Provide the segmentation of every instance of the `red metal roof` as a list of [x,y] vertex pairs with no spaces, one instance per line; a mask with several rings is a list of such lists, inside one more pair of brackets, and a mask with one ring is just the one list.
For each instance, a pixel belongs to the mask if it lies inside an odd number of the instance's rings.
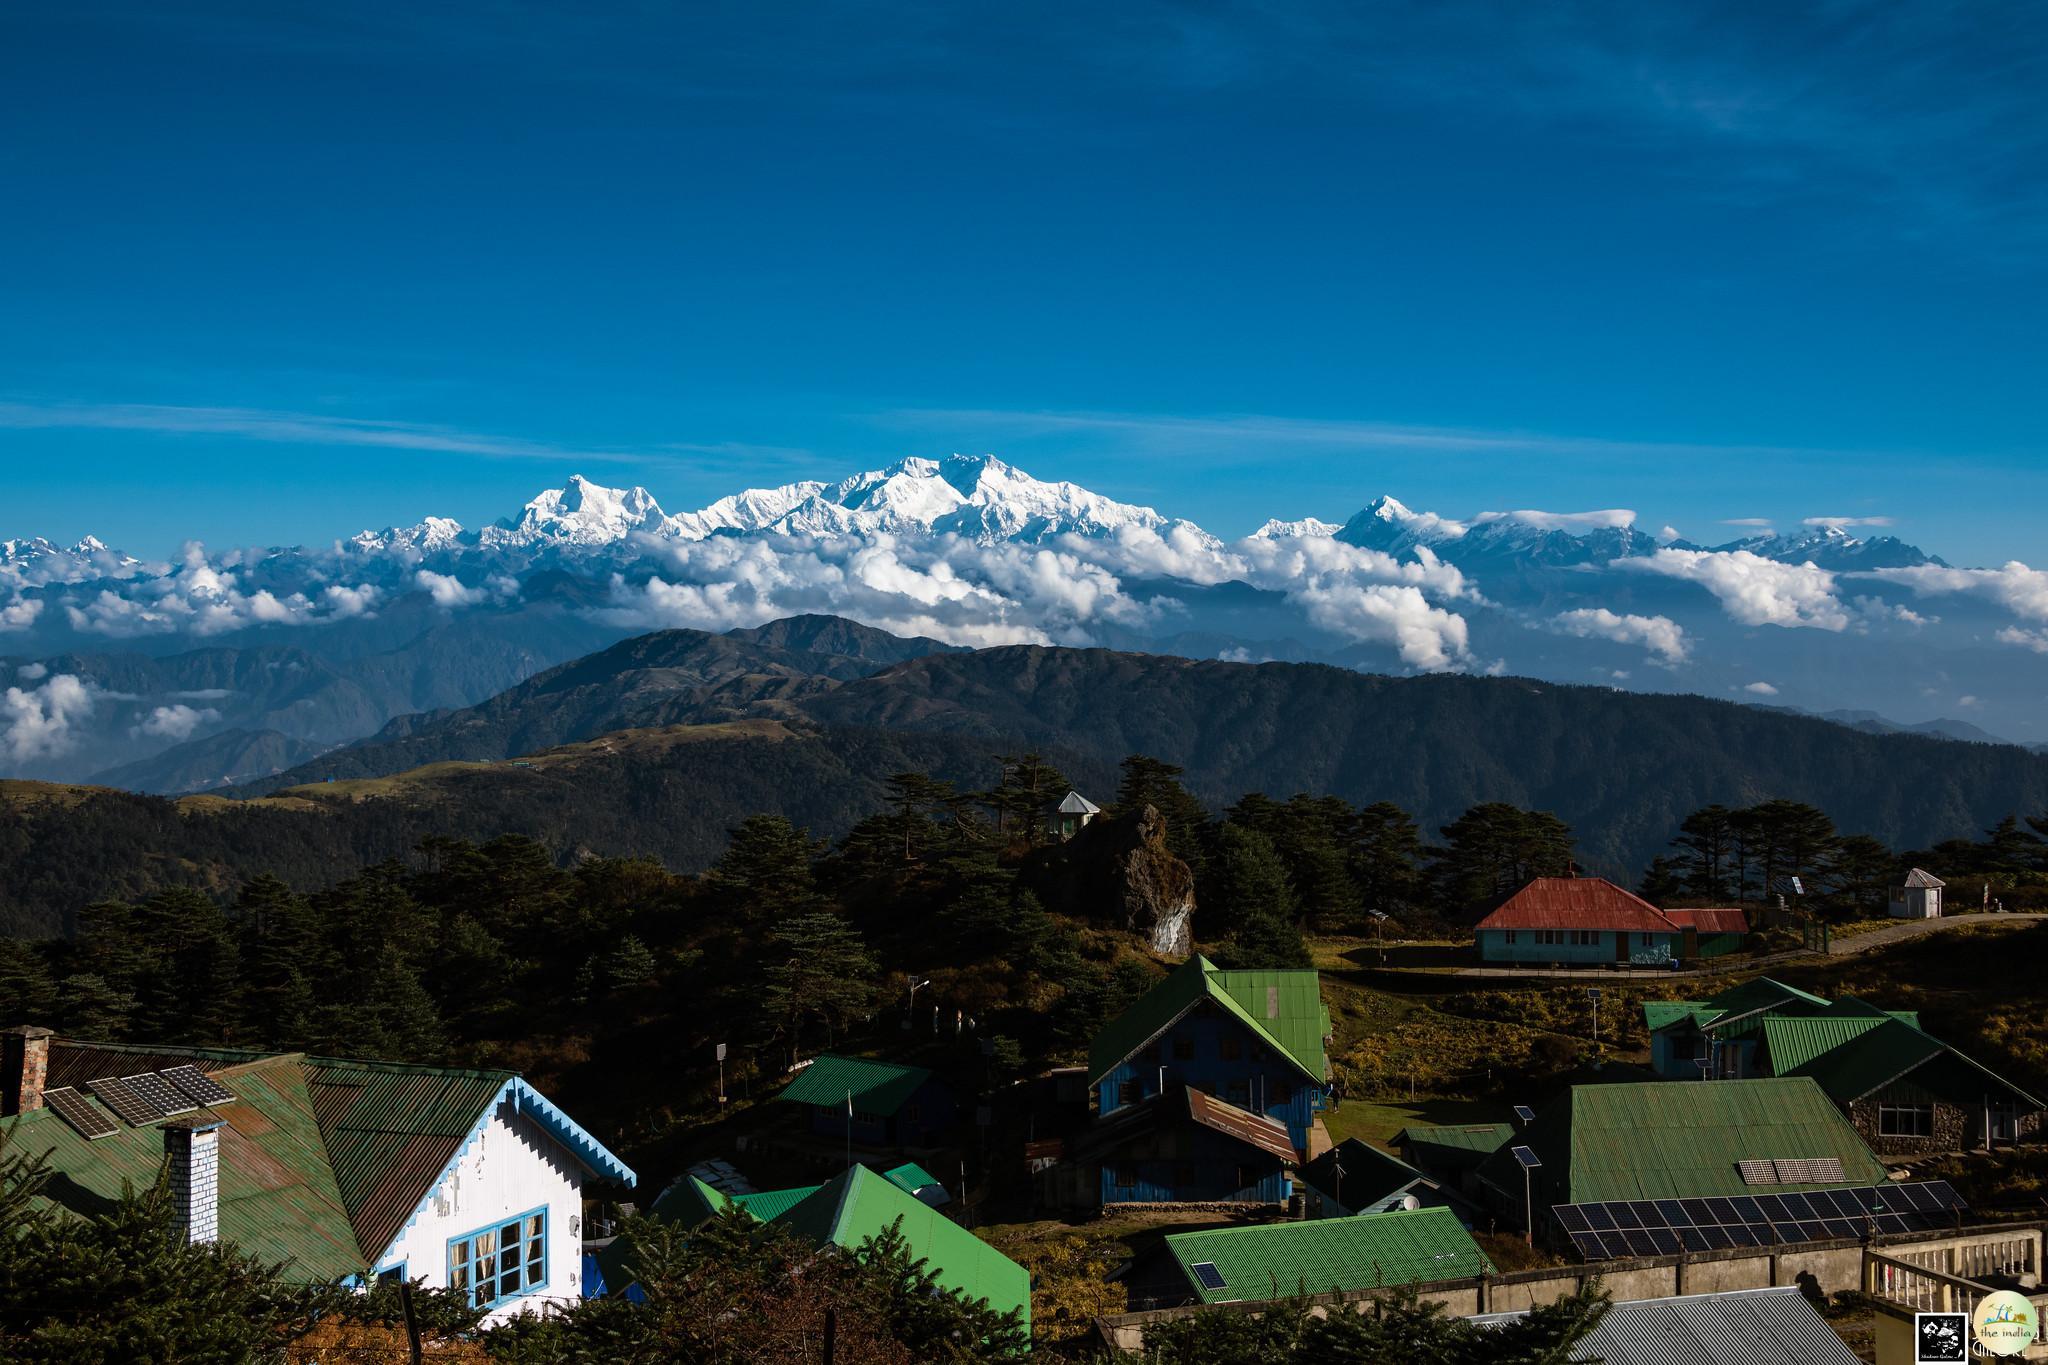
[[1476,926],[1480,929],[1584,929],[1676,933],[1679,927],[1649,903],[1603,878],[1593,877],[1538,877],[1510,896]]
[[1711,908],[1685,909],[1673,908],[1662,911],[1666,918],[1683,928],[1690,927],[1704,934],[1747,934],[1749,930],[1745,911],[1737,908]]

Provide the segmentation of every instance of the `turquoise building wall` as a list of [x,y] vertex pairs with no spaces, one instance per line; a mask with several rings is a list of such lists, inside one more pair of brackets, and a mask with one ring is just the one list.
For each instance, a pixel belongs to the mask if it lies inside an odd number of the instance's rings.
[[1591,943],[1547,943],[1538,941],[1541,931],[1528,929],[1510,930],[1490,929],[1477,931],[1478,948],[1482,961],[1547,965],[1552,963],[1605,964],[1624,960],[1636,965],[1660,965],[1679,955],[1681,935],[1677,933],[1626,933],[1627,952],[1618,956],[1614,931],[1596,931]]

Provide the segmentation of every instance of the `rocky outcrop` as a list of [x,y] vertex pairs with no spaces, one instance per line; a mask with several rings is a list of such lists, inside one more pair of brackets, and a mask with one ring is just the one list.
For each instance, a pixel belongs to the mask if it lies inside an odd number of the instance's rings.
[[1067,842],[1034,851],[1022,865],[1023,880],[1049,909],[1116,926],[1145,937],[1156,953],[1184,957],[1193,950],[1192,919],[1195,906],[1194,878],[1189,866],[1166,847],[1166,819],[1149,804],[1137,812],[1113,818],[1098,816]]

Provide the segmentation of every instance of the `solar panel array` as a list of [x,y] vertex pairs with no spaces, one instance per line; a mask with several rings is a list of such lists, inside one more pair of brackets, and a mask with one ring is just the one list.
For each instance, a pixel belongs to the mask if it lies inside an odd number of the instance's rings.
[[1191,1269],[1200,1285],[1205,1289],[1214,1290],[1226,1287],[1226,1281],[1213,1262],[1200,1262],[1194,1264]]
[[1745,1183],[1752,1185],[1842,1183],[1846,1178],[1840,1157],[1809,1158],[1751,1159],[1737,1162],[1738,1171]]
[[1868,1233],[1919,1232],[1951,1227],[1966,1205],[1944,1181],[1793,1193],[1555,1205],[1551,1213],[1586,1260],[1607,1260],[1860,1237]]
[[232,1102],[236,1097],[215,1079],[202,1072],[194,1065],[186,1064],[165,1069],[160,1074],[198,1105],[207,1107]]
[[45,1091],[43,1098],[47,1106],[88,1141],[115,1133],[120,1126],[98,1109],[82,1094],[70,1087],[61,1087]]
[[130,1125],[145,1126],[173,1116],[235,1101],[235,1096],[215,1080],[188,1063],[160,1072],[149,1072],[123,1077],[105,1077],[88,1082],[89,1089],[105,1106]]

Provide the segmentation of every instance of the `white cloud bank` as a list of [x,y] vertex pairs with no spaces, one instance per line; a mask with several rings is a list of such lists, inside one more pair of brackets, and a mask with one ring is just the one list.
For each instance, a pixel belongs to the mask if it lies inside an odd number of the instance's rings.
[[1564,612],[1553,619],[1553,627],[1561,633],[1581,638],[1596,638],[1645,647],[1658,661],[1674,664],[1684,661],[1688,654],[1689,644],[1681,627],[1668,617],[1616,613],[1606,608],[1588,608]]
[[91,688],[75,674],[60,674],[51,677],[38,688],[26,689],[10,685],[0,696],[0,752],[17,764],[61,754],[74,744],[73,722],[85,719],[93,711],[94,699]]
[[1743,690],[1749,693],[1761,696],[1777,696],[1780,690],[1771,683],[1763,681],[1756,681],[1745,685]]
[[1868,576],[1907,587],[1918,595],[1965,594],[1993,601],[2024,620],[2048,622],[2048,571],[2034,569],[2015,559],[1996,569],[1950,567],[1926,565],[1871,570]]
[[1614,560],[1615,568],[1654,573],[1697,583],[1713,594],[1730,617],[1743,624],[1814,628],[1836,632],[1849,628],[1852,614],[1835,595],[1836,574],[1809,564],[1791,565],[1759,556],[1749,551],[1703,551],[1662,548],[1647,557]]

